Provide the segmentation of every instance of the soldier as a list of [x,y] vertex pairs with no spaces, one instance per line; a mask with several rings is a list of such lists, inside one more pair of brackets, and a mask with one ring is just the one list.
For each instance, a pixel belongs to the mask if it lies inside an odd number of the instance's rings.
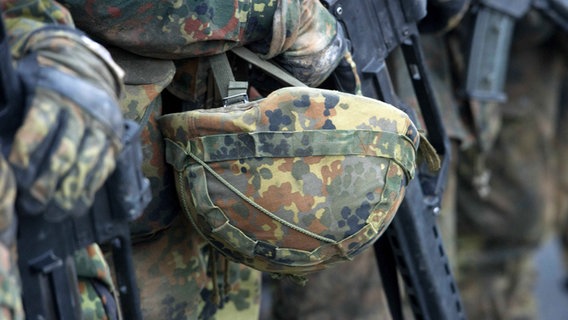
[[[548,19],[533,9],[517,22],[510,57],[505,92],[508,97],[507,102],[483,101],[483,110],[465,103],[463,92],[467,61],[467,46],[461,47],[471,27],[469,17],[447,37],[423,37],[426,58],[432,71],[434,87],[440,98],[446,128],[454,143],[454,161],[457,171],[450,169],[450,178],[457,175],[458,183],[447,185],[441,216],[442,230],[446,246],[457,259],[449,259],[455,269],[467,317],[471,319],[538,319],[533,287],[535,277],[533,259],[535,250],[553,229],[550,224],[557,215],[565,217],[566,181],[566,168],[561,156],[567,151],[562,121],[565,117],[564,106],[560,97],[566,69],[561,34]],[[444,227],[450,221],[449,228]]]
[[[555,214],[557,199],[565,197],[557,186],[558,176],[562,176],[557,157],[561,154],[556,148],[563,143],[557,127],[561,83],[566,65],[565,54],[557,43],[554,25],[537,10],[531,10],[517,22],[513,37],[505,88],[508,98],[506,102],[487,105],[487,110],[494,116],[486,117],[471,110],[470,116],[482,121],[475,136],[486,140],[477,140],[475,144],[461,151],[459,165],[458,220],[458,283],[468,317],[472,319],[538,319],[538,311],[533,293],[535,274],[533,259],[535,251],[550,231]],[[495,121],[493,125],[485,120]]]
[[[110,101],[117,99],[124,116],[138,121],[143,127],[144,174],[151,180],[153,200],[141,218],[132,224],[133,254],[144,317],[150,319],[237,317],[252,319],[258,316],[260,272],[235,263],[218,264],[213,261],[210,249],[181,213],[170,168],[165,164],[162,138],[155,119],[165,113],[212,106],[214,96],[207,86],[207,77],[210,71],[208,59],[203,56],[227,51],[232,47],[246,45],[266,59],[274,59],[299,79],[312,86],[318,85],[333,71],[345,54],[345,43],[337,31],[336,21],[318,1],[308,0],[237,2],[216,1],[152,2],[133,3],[120,1],[90,2],[40,0],[35,2],[3,0],[1,6],[10,34],[14,57],[19,61],[30,59],[45,68],[49,66],[59,68],[71,78],[103,90]],[[90,318],[113,318],[117,316],[111,297],[115,294],[105,261],[98,246],[92,246],[77,255],[83,313]],[[45,138],[45,131],[29,137],[22,128],[15,137],[22,143],[13,148],[10,160],[28,157],[30,152],[24,148],[26,144],[36,145]],[[105,173],[113,169],[113,157],[121,147],[113,143],[101,167]],[[17,195],[22,203],[36,199],[49,201],[44,188],[26,198]],[[74,106],[65,100],[59,103],[83,116],[90,106]],[[218,275],[224,278],[225,291],[213,286]],[[107,132],[108,137],[99,136],[101,142],[114,142],[115,133]],[[43,121],[28,114],[25,120],[32,126]],[[50,105],[40,105],[44,117],[51,118]],[[65,93],[72,95],[73,81],[66,83]],[[87,36],[104,45],[106,50],[89,40]],[[65,140],[66,145],[73,146],[78,142]],[[208,269],[213,265],[219,265],[219,271]],[[19,169],[24,175],[28,166]],[[47,121],[46,131],[53,129]],[[97,176],[104,182],[104,173]],[[121,70],[125,71],[123,84]]]

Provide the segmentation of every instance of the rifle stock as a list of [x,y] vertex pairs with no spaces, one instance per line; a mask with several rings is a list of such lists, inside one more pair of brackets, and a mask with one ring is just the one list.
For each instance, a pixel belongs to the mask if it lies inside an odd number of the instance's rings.
[[416,178],[409,182],[404,200],[391,224],[375,245],[377,260],[393,318],[402,319],[401,303],[396,271],[397,268],[406,285],[408,300],[417,319],[465,319],[458,290],[453,277],[437,226],[436,220],[446,179],[449,160],[449,140],[444,130],[438,107],[429,82],[419,41],[419,36],[416,24],[425,14],[425,1],[367,0],[344,2],[337,0],[322,1],[343,26],[351,42],[353,58],[359,69],[363,95],[390,103],[404,111],[418,124],[417,117],[413,109],[403,104],[397,95],[389,75],[386,60],[393,50],[401,47],[416,96],[420,106],[430,141],[442,159],[442,166],[439,172],[431,172],[424,166],[420,167]]

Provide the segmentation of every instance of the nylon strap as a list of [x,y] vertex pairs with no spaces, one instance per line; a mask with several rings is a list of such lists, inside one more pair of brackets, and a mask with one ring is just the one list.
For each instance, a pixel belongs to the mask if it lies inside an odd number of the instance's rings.
[[218,91],[223,98],[227,97],[229,84],[231,81],[235,81],[229,62],[225,53],[221,53],[209,57],[210,62],[212,71],[216,82]]
[[[404,170],[410,180],[414,175],[415,150],[412,143],[406,136],[388,132],[381,132],[366,130],[306,130],[308,131],[286,132],[281,131],[271,132],[255,132],[228,134],[220,134],[200,137],[188,141],[188,145],[192,153],[206,162],[234,160],[262,157],[279,157],[331,156],[360,155],[388,158],[398,163]],[[219,153],[219,146],[226,146],[228,140],[231,144],[228,152]]]
[[248,100],[247,94],[248,84],[246,81],[236,81],[227,57],[225,53],[220,53],[209,57],[209,60],[215,81],[217,89],[225,105],[227,105],[239,102],[247,102]]
[[276,65],[268,61],[262,59],[256,54],[250,50],[244,47],[238,47],[231,50],[236,55],[252,64],[261,69],[270,75],[290,86],[299,87],[306,87],[308,86],[291,75],[286,71],[282,69]]
[[[226,53],[220,53],[209,57],[210,64],[219,94],[224,101],[224,105],[228,105],[239,102],[248,102],[247,94],[248,84],[246,81],[236,81],[229,62]],[[262,59],[256,54],[250,50],[244,47],[238,47],[231,50],[237,56],[261,69],[265,72],[287,85],[298,87],[308,87],[303,83],[275,64]]]

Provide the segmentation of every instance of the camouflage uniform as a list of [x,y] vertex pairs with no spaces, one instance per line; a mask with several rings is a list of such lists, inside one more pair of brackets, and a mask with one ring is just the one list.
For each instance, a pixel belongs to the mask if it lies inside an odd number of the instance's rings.
[[[479,122],[474,127],[464,105],[460,105],[462,97],[457,90],[462,85],[454,80],[463,76],[464,54],[457,45],[464,38],[448,40],[435,35],[422,37],[422,42],[432,75],[432,83],[441,105],[444,123],[454,148],[449,180],[444,196],[440,223],[445,246],[456,275],[468,319],[537,319],[532,287],[534,278],[533,252],[551,229],[550,222],[566,203],[566,169],[562,156],[567,151],[564,126],[558,125],[566,116],[563,105],[558,102],[561,80],[565,80],[565,61],[559,46],[551,45],[552,27],[533,11],[520,24],[516,31],[505,91],[509,98],[507,104],[487,103],[483,114],[473,114]],[[490,188],[486,196],[481,196],[478,192],[482,186],[478,174],[483,171],[482,159],[491,173]]]
[[556,120],[559,115],[559,92],[565,65],[564,53],[551,40],[552,28],[540,15],[532,11],[517,23],[511,52],[505,91],[509,100],[498,108],[501,124],[493,145],[486,154],[480,154],[486,157],[485,165],[490,175],[487,192],[479,192],[474,180],[480,157],[479,149],[470,148],[463,151],[460,160],[460,190],[458,194],[458,233],[459,285],[469,319],[538,319],[536,304],[533,295],[534,274],[533,253],[550,230],[556,209],[555,204],[558,196],[557,179],[559,172],[556,166],[560,153],[555,150],[563,136],[557,135]]
[[14,212],[14,204],[16,193],[16,188],[13,175],[5,159],[0,152],[0,319],[23,319],[23,314],[22,303],[20,297],[20,291],[18,273],[15,258],[15,249],[14,242],[16,222]]
[[[344,45],[336,36],[336,21],[316,0],[257,1],[242,0],[230,2],[218,0],[158,2],[90,1],[21,1],[3,1],[4,8],[8,7],[12,16],[36,16],[46,23],[57,23],[75,26],[106,46],[125,71],[125,91],[120,101],[124,115],[141,123],[144,127],[142,133],[144,159],[143,170],[151,182],[153,200],[141,218],[132,224],[133,254],[144,316],[149,319],[200,318],[226,317],[252,319],[258,315],[260,272],[234,263],[220,264],[217,271],[208,268],[215,256],[205,242],[193,229],[180,211],[171,170],[165,163],[162,137],[156,123],[156,118],[165,113],[210,106],[212,93],[208,88],[209,61],[203,56],[226,51],[235,46],[247,45],[266,59],[274,59],[306,83],[316,85],[327,77],[339,62],[344,52]],[[217,277],[224,280],[226,296],[217,303],[211,299],[214,292],[211,279]],[[91,247],[85,257],[91,257],[98,252]]]
[[373,250],[367,250],[350,262],[337,265],[332,268],[308,275],[306,284],[303,286],[288,279],[268,280],[267,291],[272,293],[267,306],[271,310],[263,310],[261,319],[280,319],[284,320],[301,319],[338,319],[355,319],[359,320],[368,319],[391,319]]
[[[432,75],[432,82],[441,104],[444,123],[454,147],[452,166],[444,198],[440,223],[446,249],[455,272],[468,319],[535,319],[537,311],[532,293],[533,276],[532,254],[550,229],[550,222],[556,209],[555,202],[566,198],[566,188],[555,190],[557,178],[566,179],[565,170],[561,171],[561,152],[566,152],[566,142],[562,140],[562,128],[555,119],[560,115],[558,98],[560,81],[565,71],[561,51],[550,45],[551,28],[532,12],[516,31],[506,90],[510,100],[503,106],[496,103],[486,105],[485,114],[474,114],[482,119],[474,129],[470,119],[464,116],[464,107],[459,105],[461,97],[455,89],[460,86],[450,74],[463,72],[463,53],[452,65],[448,52],[456,53],[456,43],[436,36],[423,36],[422,41]],[[478,172],[480,155],[488,156],[486,163],[492,174],[488,196],[482,197],[478,194],[479,180],[474,178]],[[487,153],[480,153],[479,148],[483,148]]]
[[[102,47],[76,33],[61,28],[37,29],[44,25],[46,16],[29,14],[23,17],[8,9],[11,4],[1,2],[10,39],[13,58],[18,61],[25,61],[25,66],[20,68],[22,82],[26,84],[26,105],[16,107],[26,110],[21,123],[16,130],[7,159],[14,174],[17,187],[18,214],[44,214],[46,218],[57,220],[73,214],[90,205],[97,189],[101,186],[115,166],[115,157],[121,150],[122,115],[115,98],[121,87],[120,71]],[[88,271],[94,276],[92,281],[81,286],[80,291],[93,292],[96,279],[111,284],[110,274],[102,264],[91,258],[97,255],[101,261],[102,255],[97,247],[93,246],[78,253],[78,271],[84,270],[80,257],[86,253],[93,264]],[[98,302],[86,308],[84,315],[105,314],[103,303]],[[67,85],[58,86],[52,79],[68,84],[70,80],[76,87],[73,93]],[[77,60],[65,60],[70,48]],[[103,286],[111,298],[114,288]],[[64,16],[58,16],[58,22],[63,22]],[[77,98],[79,90],[84,101]],[[4,120],[18,123],[18,119]]]

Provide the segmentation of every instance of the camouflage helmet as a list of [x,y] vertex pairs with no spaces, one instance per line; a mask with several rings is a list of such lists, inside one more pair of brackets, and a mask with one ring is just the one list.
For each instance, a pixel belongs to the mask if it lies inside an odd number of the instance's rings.
[[167,160],[174,168],[178,194],[184,210],[196,228],[209,243],[230,259],[266,272],[301,276],[342,261],[348,261],[375,242],[392,220],[404,195],[406,185],[413,176],[419,135],[415,126],[405,113],[388,104],[360,96],[313,88],[283,88],[261,100],[222,108],[190,111],[166,115],[158,120],[165,139]]

